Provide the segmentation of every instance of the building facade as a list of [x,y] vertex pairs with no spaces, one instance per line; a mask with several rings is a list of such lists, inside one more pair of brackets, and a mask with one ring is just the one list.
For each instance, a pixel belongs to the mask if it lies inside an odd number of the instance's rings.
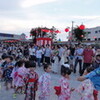
[[0,33],[0,38],[1,42],[3,40],[26,40],[26,36],[23,32],[21,35],[14,34],[4,33]]
[[86,28],[84,31],[87,33],[85,37],[85,40],[92,41],[100,41],[100,27],[95,27],[93,28]]

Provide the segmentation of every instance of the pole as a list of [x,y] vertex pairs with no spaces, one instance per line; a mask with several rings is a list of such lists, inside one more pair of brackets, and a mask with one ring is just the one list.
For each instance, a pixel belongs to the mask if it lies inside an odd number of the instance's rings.
[[71,43],[72,41],[73,39],[74,41],[73,32],[74,21],[72,21],[72,36]]

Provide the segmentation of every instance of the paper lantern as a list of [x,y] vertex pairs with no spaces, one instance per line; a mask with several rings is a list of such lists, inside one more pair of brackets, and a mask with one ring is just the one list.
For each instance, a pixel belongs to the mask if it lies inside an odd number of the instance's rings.
[[65,32],[69,32],[69,28],[67,28],[66,27]]
[[82,34],[81,37],[84,37]]
[[85,25],[81,25],[80,24],[79,29],[84,30],[85,29]]

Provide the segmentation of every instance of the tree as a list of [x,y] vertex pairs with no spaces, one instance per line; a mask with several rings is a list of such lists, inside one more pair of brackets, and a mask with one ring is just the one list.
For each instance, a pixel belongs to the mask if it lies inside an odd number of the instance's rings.
[[33,41],[33,43],[36,43],[36,38],[43,37],[48,37],[54,39],[52,40],[56,39],[56,35],[58,31],[58,29],[57,31],[55,27],[49,28],[45,27],[43,28],[39,27],[37,28],[32,28],[30,32],[30,36],[32,37]]
[[86,32],[83,32],[85,31],[79,28],[75,28],[73,31],[73,33],[77,41],[82,41],[84,39]]

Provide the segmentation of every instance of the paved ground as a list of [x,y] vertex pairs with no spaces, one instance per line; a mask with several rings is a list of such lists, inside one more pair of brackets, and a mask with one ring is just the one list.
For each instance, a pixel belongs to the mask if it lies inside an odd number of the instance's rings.
[[[3,82],[2,84],[2,88],[0,90],[0,100],[14,100],[13,98],[12,97],[13,90],[10,90],[6,91],[4,85],[3,87]],[[80,83],[76,81],[76,78],[79,76],[77,72],[77,74],[73,74],[72,72],[71,78],[71,82],[70,80],[71,86],[72,87],[76,88],[79,84]],[[51,73],[52,81],[52,87],[55,86],[59,85],[58,82],[58,81],[61,76],[60,75],[56,75]],[[74,92],[73,91],[71,100],[80,100],[79,97],[80,96],[76,93]],[[50,100],[57,100],[57,97],[54,93],[53,87],[52,89],[52,95]],[[24,95],[18,95],[16,99],[15,100],[20,100],[24,100]],[[43,72],[42,68],[37,68],[36,70],[39,74],[40,76]],[[35,100],[38,100],[38,91],[37,94],[37,99]],[[100,100],[100,95],[99,98]]]

